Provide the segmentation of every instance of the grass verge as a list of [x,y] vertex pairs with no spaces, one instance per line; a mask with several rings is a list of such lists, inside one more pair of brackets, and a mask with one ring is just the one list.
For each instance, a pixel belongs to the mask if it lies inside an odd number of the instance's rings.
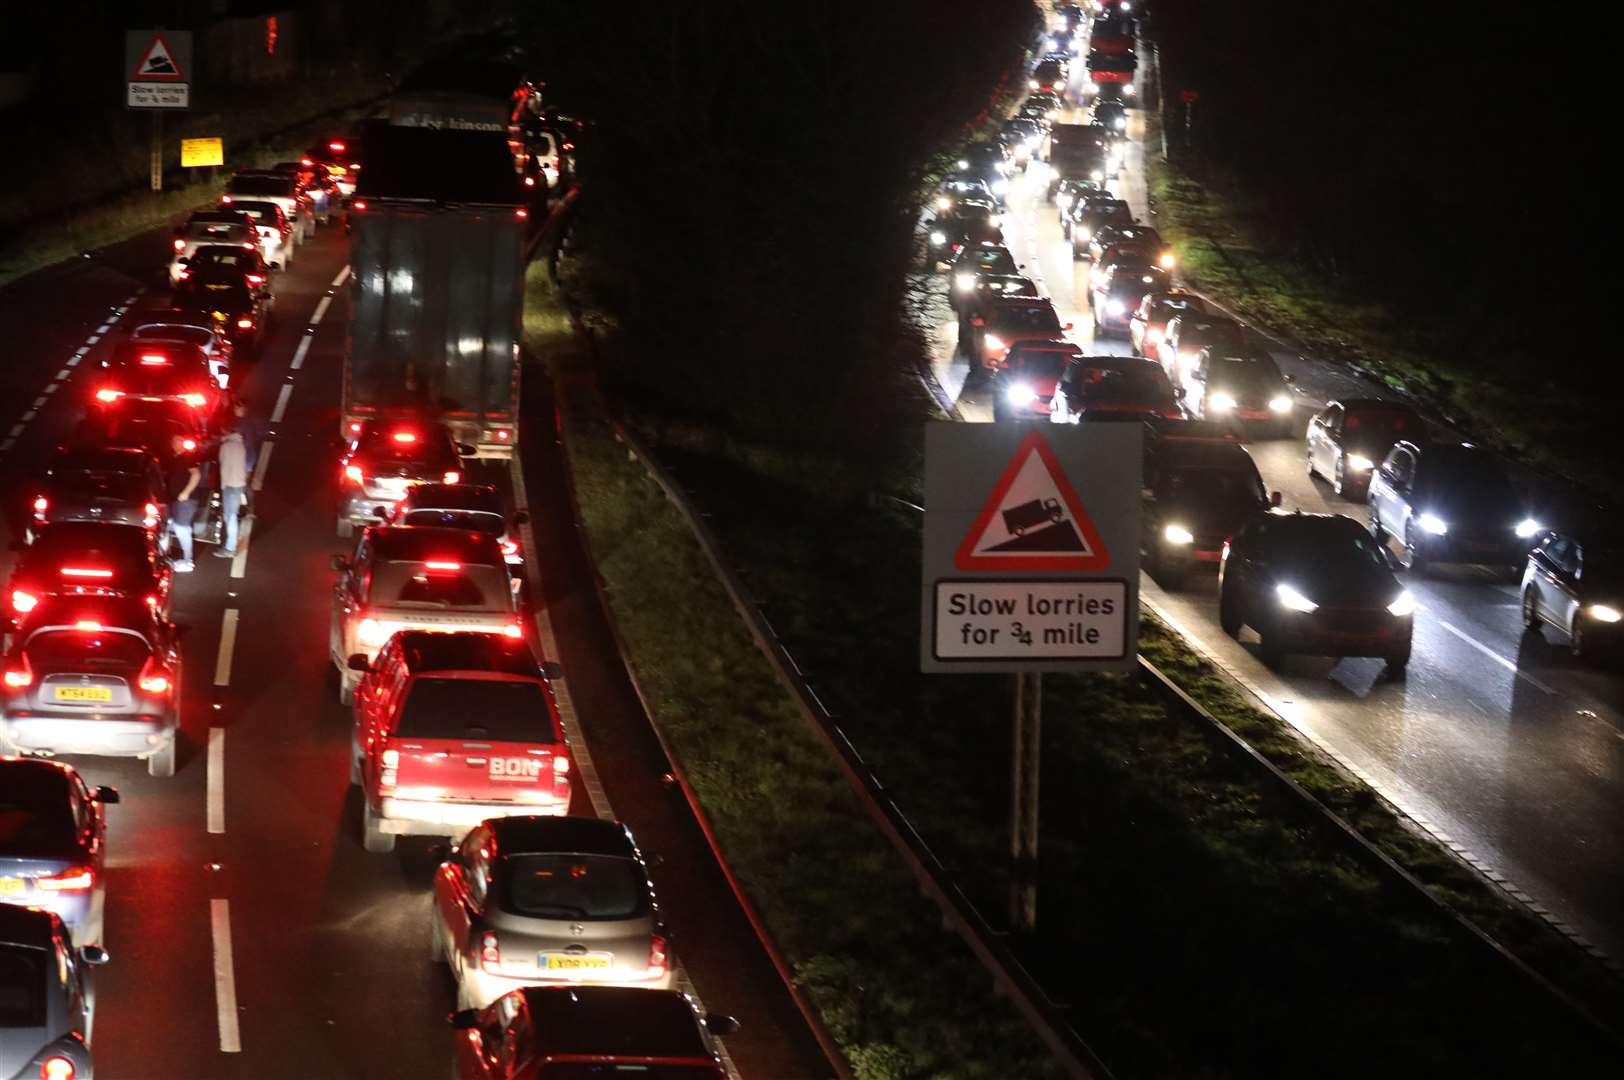
[[991,1078],[1054,1076],[1041,1045],[999,997],[971,956],[939,927],[939,916],[875,830],[830,758],[810,734],[742,624],[681,516],[615,441],[594,393],[569,371],[582,357],[539,266],[531,271],[526,341],[558,374],[563,418],[585,530],[617,622],[658,722],[708,815],[730,868],[754,901],[803,991],[843,1048],[858,1077],[921,1076]]

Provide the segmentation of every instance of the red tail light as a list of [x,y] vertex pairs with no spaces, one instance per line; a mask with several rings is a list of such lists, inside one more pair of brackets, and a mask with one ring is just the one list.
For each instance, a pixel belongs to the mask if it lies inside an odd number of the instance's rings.
[[193,408],[202,409],[207,403],[207,399],[202,393],[185,393],[181,398],[183,402]]
[[535,178],[527,175],[524,179],[524,186],[528,188],[533,188],[536,183]]
[[39,1075],[41,1080],[74,1080],[78,1073],[73,1061],[65,1056],[54,1055],[41,1062]]
[[514,215],[518,218],[523,219],[528,217],[528,210],[521,208],[517,208]]
[[122,392],[111,388],[102,388],[96,392],[95,396],[96,400],[105,403],[111,403],[116,401],[123,396]]
[[328,145],[329,150],[336,153],[343,153],[347,148],[346,142],[338,141],[330,141]]
[[265,275],[251,273],[244,276],[249,284],[263,284],[265,280]]
[[252,329],[254,324],[252,319],[247,317],[238,319],[236,324],[237,328],[245,330]]
[[499,441],[507,441],[512,437],[509,431],[505,429],[499,429],[495,431],[495,438]]
[[254,250],[256,246],[255,244],[249,242],[245,242],[240,245],[245,250]]
[[183,239],[178,237],[173,240],[173,247],[175,251],[179,252],[184,250],[187,242]]
[[487,930],[481,937],[481,950],[480,954],[481,966],[486,972],[499,973],[501,966],[501,958],[499,945],[496,933]]
[[233,200],[231,195],[227,194],[223,194],[221,197],[221,204],[226,205],[231,204]]
[[504,627],[502,632],[504,636],[515,639],[522,638],[523,634],[522,626],[517,622],[510,622]]
[[356,200],[352,202],[352,210],[359,211],[363,211],[367,210],[367,203],[362,200]]
[[34,609],[39,601],[39,597],[20,589],[14,589],[11,595],[11,603],[14,611],[20,614],[26,614]]
[[182,447],[184,451],[193,451],[197,449],[197,444],[195,440],[190,438],[184,438],[182,441]]
[[457,562],[445,561],[428,561],[424,564],[427,569],[436,571],[449,572],[456,572],[461,570],[461,564]]
[[139,363],[144,366],[161,366],[168,364],[168,357],[163,354],[142,354],[139,358]]
[[504,556],[509,556],[516,555],[519,550],[519,545],[517,541],[509,539],[501,542],[501,551]]
[[668,950],[666,938],[654,934],[651,938],[647,974],[648,979],[656,979],[664,977],[668,964]]
[[393,440],[402,443],[413,443],[418,440],[415,433],[407,431],[395,431],[392,436]]
[[149,528],[157,527],[158,522],[158,517],[159,507],[154,503],[149,502],[144,505],[144,525]]
[[344,479],[360,485],[364,479],[364,475],[360,466],[352,464],[346,466],[344,470]]
[[361,422],[357,421],[349,423],[349,431],[353,434],[358,434],[361,430],[363,426]]
[[20,653],[19,658],[19,665],[9,666],[4,673],[3,680],[7,688],[18,689],[27,687],[32,684],[33,674],[26,653]]
[[46,496],[42,495],[37,497],[32,504],[33,513],[35,520],[44,522],[49,508],[49,501]]
[[448,470],[444,472],[442,480],[444,484],[452,485],[460,483],[460,472],[455,470]]
[[59,573],[63,578],[102,580],[107,580],[113,578],[113,570],[104,568],[64,566],[59,569]]
[[35,879],[36,886],[46,891],[59,892],[81,892],[90,890],[95,884],[94,868],[82,865],[69,868],[55,875]]
[[182,267],[177,272],[176,276],[178,280],[187,280],[190,276],[190,271],[188,268]]
[[300,164],[305,167],[309,167],[314,165],[314,162],[311,158],[305,157],[300,159]]
[[167,670],[159,665],[154,657],[149,657],[138,678],[138,685],[142,691],[152,694],[167,695],[172,686],[171,677]]

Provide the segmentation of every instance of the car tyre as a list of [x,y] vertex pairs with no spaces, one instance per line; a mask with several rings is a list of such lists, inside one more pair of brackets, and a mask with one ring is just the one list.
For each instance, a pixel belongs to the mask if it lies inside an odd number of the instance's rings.
[[440,964],[448,962],[444,927],[436,909],[431,906],[431,942],[430,959],[431,963]]
[[147,758],[147,769],[150,777],[159,778],[173,777],[176,771],[180,734],[178,727],[168,744],[162,749]]
[[371,853],[384,854],[393,852],[396,842],[396,835],[382,832],[380,820],[370,804],[363,802],[363,843],[365,850]]
[[1542,624],[1537,611],[1537,599],[1535,587],[1531,585],[1523,591],[1521,606],[1521,614],[1524,632],[1533,636],[1541,636]]
[[1244,622],[1237,602],[1231,589],[1220,589],[1219,618],[1220,626],[1224,633],[1232,638],[1238,638]]
[[1319,474],[1314,462],[1314,457],[1312,447],[1305,450],[1305,456],[1306,474],[1311,480],[1318,476]]
[[1385,677],[1391,681],[1402,681],[1406,679],[1411,655],[1411,647],[1407,644],[1402,650],[1387,657],[1384,671]]
[[1419,575],[1425,575],[1428,565],[1428,561],[1414,535],[1413,524],[1406,524],[1405,539],[1407,567],[1412,573]]
[[1286,654],[1280,636],[1277,632],[1265,632],[1260,634],[1259,658],[1264,665],[1272,671],[1277,671],[1281,668]]
[[1589,645],[1583,630],[1580,613],[1576,611],[1569,626],[1568,643],[1570,654],[1577,659],[1583,659],[1589,655]]
[[1333,474],[1332,483],[1333,490],[1338,497],[1346,499],[1345,464],[1345,459],[1339,455]]

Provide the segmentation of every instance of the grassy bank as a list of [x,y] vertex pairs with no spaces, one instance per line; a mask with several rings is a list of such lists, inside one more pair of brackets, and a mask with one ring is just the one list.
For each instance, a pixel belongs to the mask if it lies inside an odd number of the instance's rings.
[[[136,133],[129,144],[105,148],[93,168],[82,162],[53,170],[49,189],[22,189],[0,200],[0,286],[81,252],[110,245],[169,222],[199,204],[215,198],[234,169],[263,166],[295,156],[317,138],[355,122],[389,86],[382,78],[302,82],[255,93],[218,110],[165,118],[166,191],[157,194],[144,189],[148,177],[147,118],[131,114]],[[212,179],[210,169],[177,170],[181,138],[219,136],[225,140],[225,164]]]
[[[1399,389],[1411,392],[1482,437],[1523,459],[1569,477],[1614,500],[1624,494],[1624,483],[1611,466],[1610,394],[1598,394],[1567,370],[1525,355],[1503,355],[1484,345],[1470,346],[1474,328],[1443,324],[1427,316],[1424,296],[1415,297],[1406,311],[1361,297],[1270,246],[1263,223],[1268,208],[1258,207],[1147,153],[1145,159],[1160,232],[1178,247],[1185,280],[1264,328],[1282,335],[1310,354],[1357,363]],[[1507,304],[1517,303],[1512,264],[1508,263]]]
[[939,917],[865,815],[831,760],[807,730],[741,623],[682,519],[613,437],[593,395],[568,375],[580,352],[538,271],[532,274],[527,335],[528,347],[559,374],[565,427],[584,523],[613,611],[657,720],[714,827],[728,864],[754,901],[804,991],[862,1078],[1051,1076],[1043,1050],[963,947],[940,927]]

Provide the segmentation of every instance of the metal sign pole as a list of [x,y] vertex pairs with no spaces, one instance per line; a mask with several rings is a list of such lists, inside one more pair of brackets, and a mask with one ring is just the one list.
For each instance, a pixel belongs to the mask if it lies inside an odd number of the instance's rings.
[[1022,672],[1015,675],[1012,755],[1011,868],[1010,921],[1012,930],[1029,933],[1035,928],[1037,899],[1037,869],[1039,822],[1042,672]]
[[162,111],[154,108],[151,112],[152,121],[150,171],[150,185],[153,192],[163,191]]

